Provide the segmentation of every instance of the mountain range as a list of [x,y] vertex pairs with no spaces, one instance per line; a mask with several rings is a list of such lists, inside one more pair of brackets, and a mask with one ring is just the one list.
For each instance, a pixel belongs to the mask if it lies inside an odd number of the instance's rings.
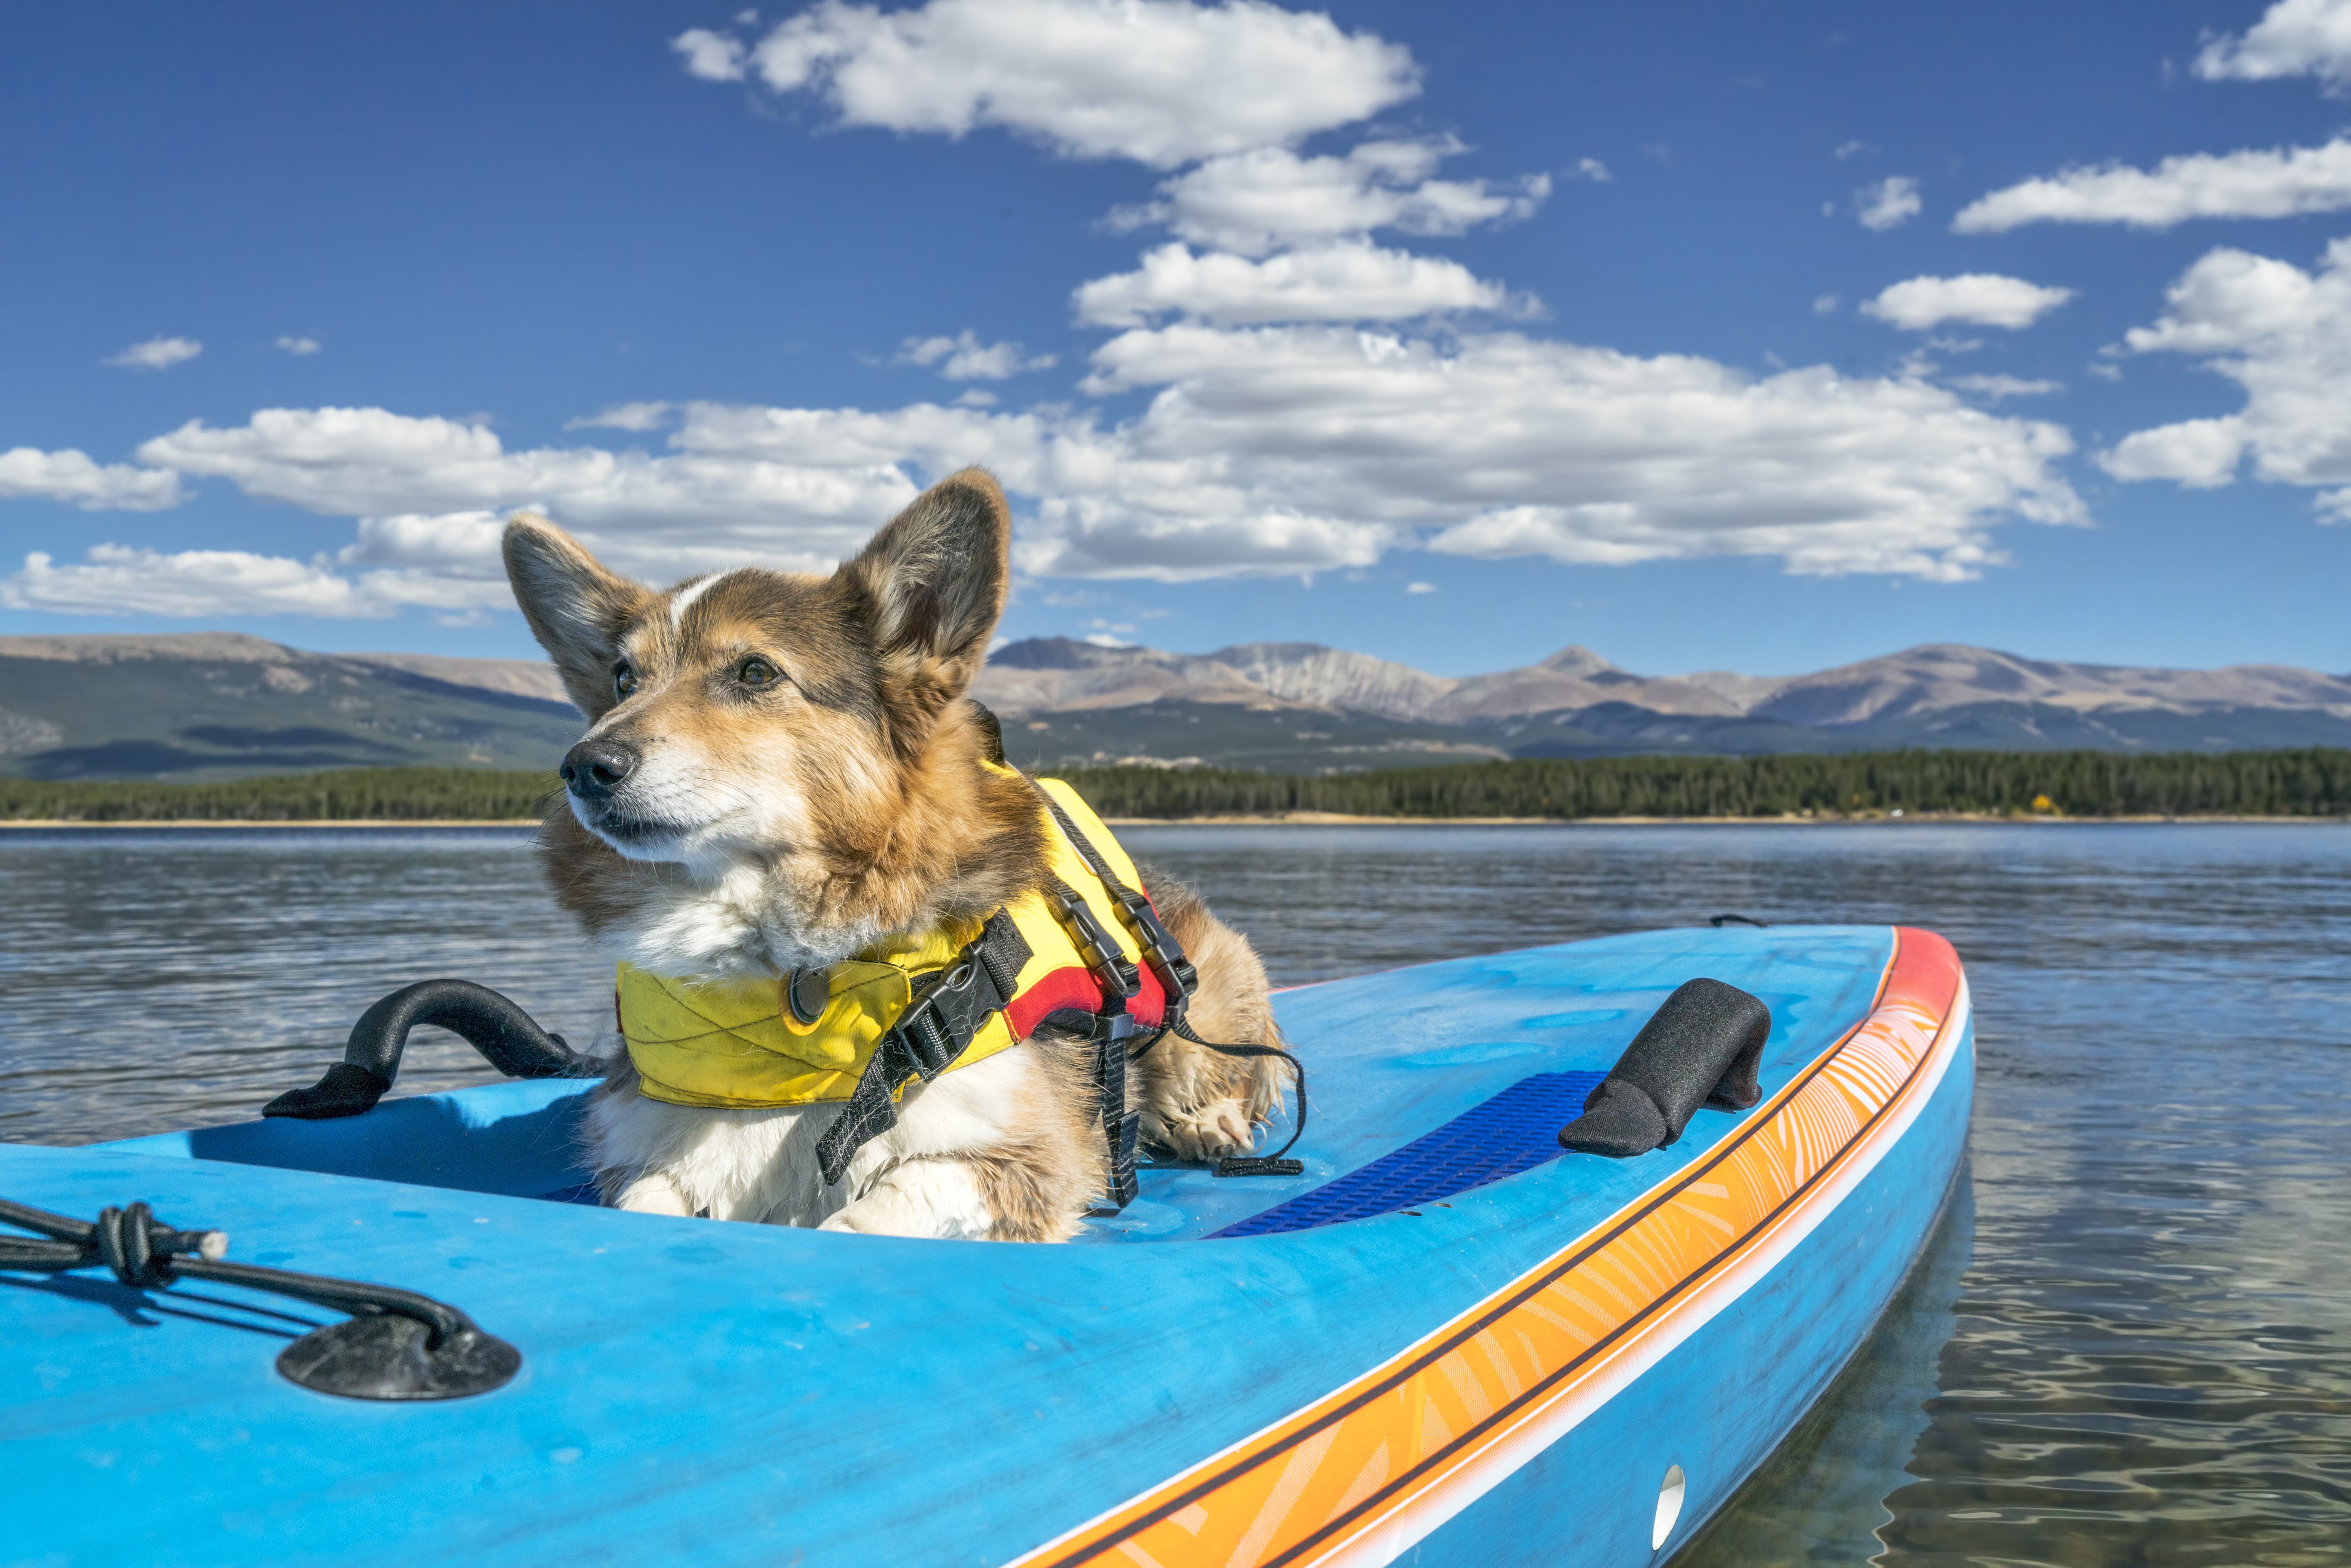
[[51,779],[169,778],[199,780],[357,766],[459,766],[549,768],[578,736],[581,722],[549,665],[538,662],[312,653],[234,632],[168,635],[0,637],[0,774]]
[[[2014,749],[2214,750],[2351,743],[2351,677],[2271,664],[2196,671],[2048,662],[1960,644],[1930,644],[1813,674],[1772,678],[1718,671],[1660,678],[1633,674],[1579,646],[1521,668],[1455,679],[1317,643],[1252,643],[1196,655],[1050,637],[997,647],[972,690],[1001,717],[1009,757],[1027,767],[1117,762],[1321,771],[1505,757],[1844,751],[1916,747]],[[548,664],[406,653],[314,654],[239,633],[175,635],[0,637],[0,773],[49,779],[222,778],[357,764],[550,768],[581,724]]]

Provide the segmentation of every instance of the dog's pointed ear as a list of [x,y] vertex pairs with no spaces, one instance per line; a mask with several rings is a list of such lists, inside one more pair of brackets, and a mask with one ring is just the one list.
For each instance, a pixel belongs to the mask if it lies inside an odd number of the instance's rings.
[[992,476],[975,467],[951,475],[925,492],[873,538],[862,552],[840,569],[839,579],[863,598],[872,617],[886,712],[915,722],[893,725],[902,748],[916,745],[940,710],[963,693],[984,662],[989,639],[1001,614],[1008,588],[1010,516],[1003,492]]
[[538,643],[549,654],[577,706],[592,719],[615,706],[613,674],[621,636],[651,595],[645,588],[610,572],[573,538],[553,524],[529,514],[518,514],[507,524],[502,545],[505,566],[515,597]]

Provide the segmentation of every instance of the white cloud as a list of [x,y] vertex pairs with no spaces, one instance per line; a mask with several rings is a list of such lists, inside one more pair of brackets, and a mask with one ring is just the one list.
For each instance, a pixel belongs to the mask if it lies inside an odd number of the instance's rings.
[[1857,191],[1855,200],[1860,224],[1874,231],[1886,231],[1907,221],[1922,210],[1917,177],[1891,176]]
[[704,28],[690,29],[672,39],[671,46],[681,57],[686,73],[700,79],[716,82],[738,82],[746,78],[747,47],[738,39]]
[[2206,79],[2262,80],[2314,74],[2338,89],[2351,78],[2351,0],[2278,0],[2243,37],[2221,37],[2208,43],[2194,63],[2195,74]]
[[2148,172],[2118,164],[2072,168],[1991,193],[1960,210],[1951,227],[1958,233],[2001,233],[2036,222],[2119,224],[2160,230],[2197,218],[2276,218],[2351,208],[2351,138],[2340,137],[2324,145],[2169,157]]
[[968,328],[957,336],[905,340],[898,361],[923,366],[938,365],[940,374],[949,381],[1005,380],[1024,372],[1050,368],[1057,362],[1053,354],[1027,357],[1022,344],[1011,340],[984,345]]
[[486,509],[439,515],[408,514],[360,518],[355,541],[336,554],[337,563],[447,571],[462,576],[496,577],[503,573],[499,543],[508,515]]
[[1851,140],[1837,146],[1833,152],[1833,156],[1841,162],[1857,154],[1877,151],[1873,145],[1859,140]]
[[22,570],[0,580],[0,606],[71,613],[138,614],[179,617],[289,612],[342,617],[388,615],[395,606],[363,596],[352,583],[321,566],[239,551],[193,550],[171,554],[102,543],[89,549],[83,564],[57,567],[47,553],[28,553]]
[[[2125,343],[2135,353],[2174,352],[2194,356],[2245,390],[2246,404],[2234,414],[2181,422],[2132,434],[2098,459],[2107,471],[2123,479],[2168,479],[2196,488],[2231,483],[2247,458],[2257,479],[2303,486],[2351,485],[2351,239],[2337,239],[2314,272],[2232,248],[2213,249],[2193,264],[2168,292],[2166,312],[2154,325],[2130,330]],[[2338,506],[2339,491],[2319,497],[2323,509]]]
[[1549,177],[1533,174],[1498,187],[1484,181],[1447,181],[1431,178],[1440,161],[1466,150],[1453,139],[1364,141],[1343,156],[1305,156],[1274,146],[1216,158],[1162,183],[1160,201],[1113,214],[1113,226],[1123,229],[1162,225],[1193,244],[1254,256],[1288,246],[1359,237],[1388,228],[1418,235],[1456,235],[1482,224],[1525,218],[1551,193]]
[[1564,172],[1567,178],[1590,180],[1598,183],[1611,183],[1614,175],[1603,161],[1593,157],[1583,157],[1571,168]]
[[[930,450],[920,435],[925,423],[969,419],[968,415],[920,404],[889,417],[838,410],[815,414],[831,433],[852,433],[860,420],[891,421],[900,436],[884,457],[864,458],[852,435],[811,442],[802,462],[685,450],[661,456],[589,446],[506,451],[496,434],[480,425],[367,408],[259,410],[243,427],[215,428],[195,421],[141,446],[141,461],[186,475],[226,479],[258,499],[288,502],[318,513],[371,518],[459,519],[448,527],[468,538],[480,513],[529,505],[592,537],[625,569],[671,576],[748,560],[813,570],[829,567],[916,488],[894,464]],[[383,555],[386,564],[443,559],[430,550],[420,556]],[[495,573],[494,552],[481,559],[481,570]]]
[[179,337],[158,337],[131,346],[102,361],[110,366],[161,371],[193,359],[202,352],[202,343],[193,340]]
[[1972,392],[1996,402],[2011,397],[2049,395],[2063,392],[2063,384],[2053,380],[2038,379],[2029,380],[2003,374],[1993,373],[1954,376],[1948,379],[1948,384],[1959,390]]
[[1439,528],[1431,548],[1455,553],[1615,562],[1729,553],[1776,556],[1797,572],[1885,571],[1941,579],[1963,578],[1993,559],[1988,528],[2003,512],[2055,523],[2077,520],[2081,504],[2049,465],[2071,447],[2059,427],[1992,417],[1921,382],[1844,380],[1823,366],[1754,381],[1702,358],[1635,356],[1500,333],[1468,339],[1449,352],[1426,341],[1335,329],[1288,328],[1237,331],[1176,327],[1117,338],[1095,356],[1102,387],[1163,387],[1144,417],[1116,434],[1131,460],[1107,493],[1048,499],[1024,550],[1024,565],[1040,574],[1134,575],[1143,551],[1186,536],[1171,515],[1180,506],[1203,527],[1219,517],[1296,519],[1322,530],[1327,564],[1352,564],[1419,528]]
[[496,559],[496,526],[492,527],[487,572],[452,573],[444,570],[403,568],[343,575],[334,566],[366,558],[359,547],[308,562],[235,550],[159,551],[109,543],[92,547],[79,564],[57,565],[47,552],[31,552],[19,571],[0,578],[0,607],[81,614],[141,614],[181,618],[287,613],[336,618],[382,619],[409,605],[462,613],[440,618],[444,624],[475,624],[484,611],[511,607],[512,600]]
[[2074,297],[2074,289],[2036,285],[2022,279],[1993,274],[1967,274],[1951,277],[1921,276],[1891,286],[1860,306],[1861,312],[1908,330],[1927,330],[1949,320],[2014,329],[2025,328]]
[[1424,581],[1416,580],[1407,583],[1405,590],[1406,595],[1420,595],[1432,594],[1438,591],[1437,585]]
[[70,503],[85,509],[162,510],[178,505],[185,498],[177,475],[167,470],[126,465],[99,465],[78,449],[47,452],[25,446],[0,453],[0,498],[45,498]]
[[1813,302],[1813,308],[1815,314],[1833,314],[1838,309],[1840,301],[1837,295],[1832,293],[1817,296]]
[[282,335],[275,339],[275,346],[290,355],[301,357],[316,354],[321,350],[322,345],[315,337]]
[[1196,254],[1179,242],[1145,253],[1140,270],[1092,280],[1076,289],[1072,301],[1081,321],[1104,326],[1134,326],[1174,311],[1202,320],[1235,324],[1284,321],[1400,319],[1445,311],[1506,309],[1514,304],[1502,287],[1478,278],[1458,263],[1356,243],[1343,243],[1278,255],[1260,261],[1222,253]]
[[1123,157],[1167,169],[1205,157],[1294,142],[1306,135],[1359,120],[1418,92],[1418,72],[1407,50],[1366,33],[1345,33],[1322,13],[1291,12],[1253,0],[1199,5],[1191,0],[938,0],[901,11],[823,0],[773,28],[742,57],[737,41],[697,28],[673,41],[691,72],[706,79],[735,80],[747,69],[778,93],[811,92],[830,104],[841,124],[959,136],[980,127],[1004,127],[1074,158]]
[[594,415],[576,417],[566,421],[563,429],[608,428],[641,434],[659,429],[668,422],[674,404],[664,401],[632,401],[608,406]]
[[221,550],[167,555],[106,546],[78,566],[43,557],[6,581],[10,603],[213,615],[272,611],[368,616],[406,603],[461,613],[507,602],[495,546],[505,516],[524,504],[550,511],[619,569],[660,580],[746,561],[821,570],[852,550],[925,480],[974,461],[993,467],[1019,502],[1019,562],[1032,575],[1180,580],[1360,569],[1422,539],[1447,552],[1617,562],[1730,553],[1778,557],[1791,570],[1964,578],[1997,558],[1990,530],[2004,517],[2074,521],[2081,507],[2052,465],[2071,445],[2058,427],[1990,415],[1918,381],[1845,379],[1823,367],[1754,380],[1701,358],[1635,356],[1494,332],[1450,345],[1335,326],[1221,329],[1194,324],[1123,333],[1096,353],[1091,391],[1149,391],[1144,413],[1115,427],[1066,410],[1006,413],[924,403],[887,412],[684,404],[661,455],[578,446],[509,451],[482,425],[365,409],[266,410],[227,429],[192,423],[140,448],[152,471],[222,477],[256,497],[358,519],[348,547],[308,563]]
[[2097,460],[2115,477],[2127,481],[2168,479],[2191,488],[2213,488],[2233,482],[2247,444],[2247,433],[2242,419],[2226,417],[2186,421],[2130,434]]

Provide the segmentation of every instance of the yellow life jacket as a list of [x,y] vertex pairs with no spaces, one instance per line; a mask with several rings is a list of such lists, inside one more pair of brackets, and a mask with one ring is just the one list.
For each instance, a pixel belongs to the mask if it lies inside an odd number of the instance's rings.
[[[619,1026],[645,1096],[675,1104],[737,1109],[778,1107],[851,1100],[878,1050],[933,977],[956,967],[996,918],[1008,918],[1029,948],[1009,1000],[986,1019],[945,1071],[969,1066],[1019,1044],[1051,1013],[1073,1009],[1092,1015],[1115,1010],[1100,971],[1054,904],[1050,882],[1022,894],[988,921],[968,920],[886,938],[822,973],[820,994],[812,973],[710,982],[667,978],[623,963],[618,967],[616,1004]],[[1056,819],[1056,806],[1125,891],[1140,886],[1134,863],[1077,793],[1061,779],[1038,779],[1050,876],[1083,899],[1103,946],[1113,943],[1134,986],[1123,1007],[1136,1026],[1150,1030],[1169,1021],[1163,956],[1148,950],[1136,921]],[[885,1085],[893,1102],[904,1087],[902,1082]]]

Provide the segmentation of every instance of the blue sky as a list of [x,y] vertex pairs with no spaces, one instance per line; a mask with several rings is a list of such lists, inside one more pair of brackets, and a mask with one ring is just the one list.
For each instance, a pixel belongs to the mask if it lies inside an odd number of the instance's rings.
[[1977,642],[2041,657],[2194,666],[2263,661],[2350,670],[2351,323],[2351,0],[1939,7],[1713,5],[1203,6],[1177,0],[935,0],[742,13],[707,5],[71,5],[14,16],[0,91],[0,632],[240,629],[309,648],[528,653],[494,561],[497,524],[526,506],[564,520],[616,565],[658,580],[749,559],[821,569],[946,467],[987,462],[1014,491],[1022,571],[1006,633],[1096,635],[1196,651],[1254,639],[1324,641],[1455,674],[1526,663],[1577,642],[1644,673],[1806,671],[1928,641]]

